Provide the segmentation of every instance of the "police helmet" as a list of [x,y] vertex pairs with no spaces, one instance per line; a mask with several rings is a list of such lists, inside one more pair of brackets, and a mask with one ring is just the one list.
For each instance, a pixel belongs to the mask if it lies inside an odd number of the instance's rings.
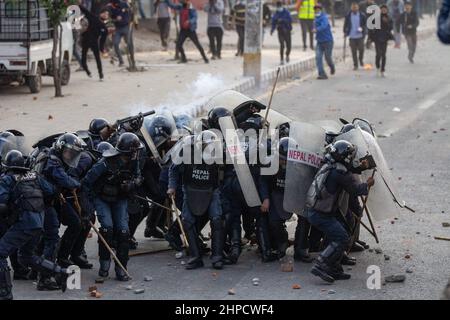
[[26,167],[26,160],[22,153],[20,151],[16,150],[11,150],[6,154],[5,158],[2,163],[3,167],[7,169],[24,170],[28,170],[30,169]]
[[168,139],[169,140],[173,132],[173,129],[170,120],[166,116],[162,115],[155,115],[151,120],[149,124],[146,128],[156,147],[158,147],[165,143]]
[[356,154],[357,151],[355,146],[349,142],[344,140],[339,140],[335,142],[329,147],[329,152],[331,156],[335,161],[340,163],[344,165],[349,169],[352,165],[355,158]]
[[90,123],[89,128],[89,132],[92,136],[96,136],[96,137],[100,136],[100,132],[104,129],[110,126],[107,120],[103,118],[94,118]]
[[220,129],[219,122],[219,118],[228,116],[232,116],[232,113],[227,109],[223,107],[215,107],[208,112],[208,124],[210,129]]
[[65,133],[58,138],[54,145],[54,149],[59,153],[64,163],[71,167],[77,167],[79,159],[80,159],[83,148],[85,144],[80,138],[75,135],[71,133]]
[[263,128],[263,124],[264,120],[262,116],[257,114],[254,114],[248,118],[243,122],[239,124],[239,128],[240,128],[245,131],[249,129],[253,129],[257,131]]
[[130,132],[126,132],[122,134],[121,134],[115,148],[119,153],[126,154],[131,154],[136,152],[141,149],[143,149],[144,146],[136,134]]

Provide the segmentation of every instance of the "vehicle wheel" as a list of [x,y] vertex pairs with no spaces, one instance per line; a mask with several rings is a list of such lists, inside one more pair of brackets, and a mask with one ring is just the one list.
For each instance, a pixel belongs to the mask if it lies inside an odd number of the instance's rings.
[[68,84],[70,80],[70,73],[71,73],[70,69],[70,65],[68,61],[66,60],[64,60],[62,64],[61,82],[62,85],[64,86]]
[[36,73],[36,75],[27,77],[28,79],[27,83],[32,94],[33,93],[39,93],[41,89],[42,83],[41,69],[38,66]]

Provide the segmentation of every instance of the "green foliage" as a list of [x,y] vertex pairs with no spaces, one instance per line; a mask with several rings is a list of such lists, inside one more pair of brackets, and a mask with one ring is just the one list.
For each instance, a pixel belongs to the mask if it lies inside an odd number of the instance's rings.
[[40,4],[43,6],[47,7],[48,11],[49,18],[52,24],[55,25],[59,24],[66,14],[67,10],[67,9],[70,5],[77,4],[77,0],[39,0]]

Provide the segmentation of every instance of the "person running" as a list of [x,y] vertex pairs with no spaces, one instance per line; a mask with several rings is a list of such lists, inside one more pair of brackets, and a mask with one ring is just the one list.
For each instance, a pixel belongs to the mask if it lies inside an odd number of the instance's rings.
[[414,63],[414,57],[416,49],[417,41],[417,28],[419,24],[419,20],[416,11],[414,10],[411,2],[405,2],[405,11],[400,17],[400,24],[407,43],[408,51],[408,59],[410,63]]
[[316,4],[314,7],[315,12],[314,29],[315,27],[317,45],[316,46],[316,64],[318,71],[318,80],[323,80],[328,79],[323,66],[323,55],[327,63],[330,68],[330,73],[333,75],[335,72],[335,67],[332,56],[333,44],[333,36],[331,31],[331,27],[329,22],[327,14],[323,12],[321,4]]
[[369,30],[369,36],[375,44],[376,53],[376,57],[375,62],[377,70],[377,76],[385,77],[386,58],[387,44],[389,40],[394,40],[394,37],[392,33],[393,27],[393,23],[392,19],[388,15],[388,9],[387,5],[380,5],[381,13],[381,24],[379,29],[373,29]]
[[364,40],[366,32],[366,16],[361,12],[360,12],[358,3],[353,2],[351,6],[351,10],[345,18],[344,29],[344,37],[349,37],[349,42],[352,54],[353,62],[354,66],[354,70],[358,70],[358,63],[361,67],[365,65],[363,61],[364,57]]
[[276,5],[277,9],[272,17],[272,21],[271,36],[276,29],[277,29],[280,46],[280,65],[284,65],[284,52],[286,47],[286,61],[288,64],[290,60],[289,56],[291,51],[291,41],[292,19],[290,13],[283,5],[282,1],[277,1]]
[[167,51],[169,34],[170,34],[170,14],[168,5],[165,1],[157,0],[156,0],[154,4],[155,8],[156,8],[157,18],[157,23],[159,31],[161,42],[162,47],[164,51]]

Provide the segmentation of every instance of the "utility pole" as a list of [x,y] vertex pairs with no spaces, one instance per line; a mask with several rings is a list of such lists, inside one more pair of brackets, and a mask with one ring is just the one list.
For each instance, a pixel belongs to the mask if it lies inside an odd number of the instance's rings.
[[245,32],[244,53],[244,76],[254,77],[257,85],[259,86],[261,81],[261,60],[262,38],[262,0],[246,0]]

